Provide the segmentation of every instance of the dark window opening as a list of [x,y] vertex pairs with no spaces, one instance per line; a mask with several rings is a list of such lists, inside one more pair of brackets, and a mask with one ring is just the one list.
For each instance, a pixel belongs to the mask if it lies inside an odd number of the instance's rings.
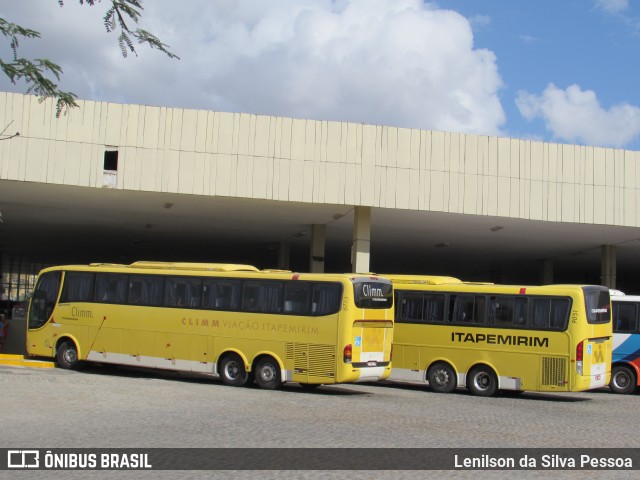
[[118,152],[116,149],[111,151],[105,151],[104,156],[104,170],[117,171],[118,165]]

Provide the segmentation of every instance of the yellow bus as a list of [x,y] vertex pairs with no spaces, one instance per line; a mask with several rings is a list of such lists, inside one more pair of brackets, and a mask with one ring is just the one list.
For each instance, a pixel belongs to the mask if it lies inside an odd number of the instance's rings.
[[299,382],[302,386],[380,380],[389,377],[393,321],[393,297],[391,281],[375,276],[340,274],[297,274],[293,272],[261,270],[245,265],[148,262],[136,262],[129,265],[99,264],[51,267],[40,272],[29,306],[27,333],[28,355],[55,358],[62,368],[76,369],[84,361],[204,373],[219,376],[224,384],[241,387],[252,382],[263,388],[276,389],[284,382]]
[[466,283],[451,277],[394,275],[384,275],[394,283],[395,307],[395,321],[392,380],[410,382],[428,383],[433,391],[447,393],[464,386],[474,395],[494,396],[499,390],[557,392],[581,391],[607,386],[611,372],[612,338],[611,305],[607,287],[574,285],[522,286]]

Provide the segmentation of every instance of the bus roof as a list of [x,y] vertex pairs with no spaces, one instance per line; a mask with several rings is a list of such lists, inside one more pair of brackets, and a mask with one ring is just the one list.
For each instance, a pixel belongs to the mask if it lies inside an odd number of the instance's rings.
[[198,272],[207,277],[207,273],[214,274],[223,274],[228,273],[232,276],[248,276],[252,277],[256,274],[263,276],[269,276],[276,279],[311,280],[321,278],[326,279],[332,277],[336,279],[348,280],[352,282],[357,279],[368,279],[389,282],[388,278],[380,275],[369,273],[324,273],[304,272],[300,273],[282,269],[267,269],[261,270],[253,266],[244,264],[216,263],[181,262],[143,261],[137,261],[130,264],[123,264],[104,262],[96,262],[83,265],[79,264],[73,265],[57,265],[44,268],[40,273],[57,270],[90,271],[103,271],[113,273],[126,273],[130,272],[141,273],[157,273],[161,272],[165,274],[173,271],[175,275],[198,275]]
[[427,284],[431,285],[448,284],[460,284],[464,282],[456,278],[447,276],[414,275],[400,274],[379,274],[383,277],[390,279],[393,283],[402,284]]
[[134,268],[160,269],[177,270],[215,271],[229,272],[236,271],[244,271],[257,272],[260,270],[255,267],[250,265],[236,264],[204,263],[178,262],[139,261],[129,264],[129,267]]

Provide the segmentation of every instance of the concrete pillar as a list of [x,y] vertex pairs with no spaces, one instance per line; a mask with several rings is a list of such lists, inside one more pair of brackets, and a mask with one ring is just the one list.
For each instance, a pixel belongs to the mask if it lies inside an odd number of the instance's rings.
[[278,269],[289,270],[290,268],[290,244],[286,241],[281,241],[278,246]]
[[312,227],[311,241],[310,256],[310,273],[324,273],[325,248],[326,232],[326,226],[321,224],[314,224]]
[[616,247],[613,245],[602,245],[601,250],[601,284],[611,289],[616,289]]
[[354,222],[353,239],[351,259],[352,267],[352,272],[365,273],[370,271],[370,248],[371,226],[371,207],[365,207],[357,206],[354,211]]
[[542,285],[547,285],[553,283],[553,274],[554,264],[553,259],[544,259],[541,266],[540,279]]

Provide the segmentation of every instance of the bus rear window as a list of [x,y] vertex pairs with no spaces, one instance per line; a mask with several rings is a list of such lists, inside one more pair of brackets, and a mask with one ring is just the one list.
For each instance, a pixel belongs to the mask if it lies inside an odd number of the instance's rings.
[[381,309],[391,308],[393,304],[393,297],[392,286],[390,282],[379,279],[375,280],[369,279],[358,279],[352,279],[354,287],[354,296],[355,304],[358,308]]
[[611,321],[611,307],[609,291],[606,287],[583,287],[588,324],[594,324],[607,323]]

